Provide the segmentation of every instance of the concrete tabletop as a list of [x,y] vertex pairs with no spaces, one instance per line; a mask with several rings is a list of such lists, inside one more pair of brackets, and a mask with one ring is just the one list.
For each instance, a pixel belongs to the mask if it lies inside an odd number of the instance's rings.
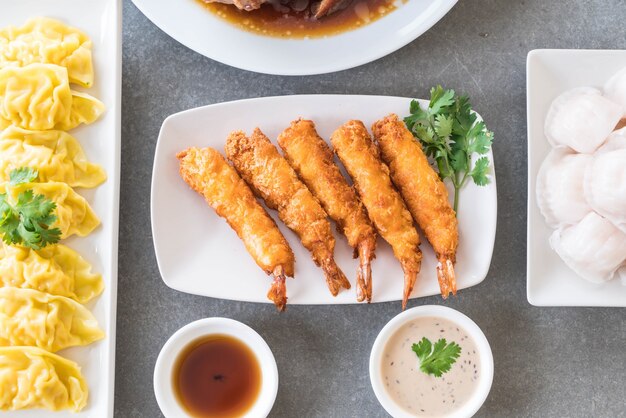
[[400,309],[399,302],[349,306],[292,306],[280,316],[272,305],[234,302],[189,295],[169,289],[160,278],[152,244],[149,199],[153,157],[160,125],[169,114],[198,106],[244,98],[307,93],[373,94],[427,98],[430,87],[439,83],[470,95],[473,105],[495,133],[494,153],[498,185],[498,227],[491,268],[484,282],[445,302],[438,296],[412,300],[409,305],[444,304],[465,313],[481,327],[490,342],[495,360],[495,374],[491,394],[477,416],[496,417],[626,417],[626,310],[613,308],[536,308],[526,300],[526,234],[527,162],[525,62],[528,51],[537,48],[626,49],[626,3],[622,0],[575,0],[548,2],[541,0],[464,0],[423,36],[391,55],[355,69],[320,76],[288,77],[261,75],[232,68],[199,55],[170,38],[140,13],[130,0],[123,1],[122,177],[121,190],[115,412],[118,417],[156,417],[161,415],[153,392],[152,373],[159,350],[172,333],[187,323],[205,317],[224,316],[249,324],[265,338],[276,356],[280,375],[279,393],[271,417],[387,417],[371,389],[368,372],[369,353],[377,333]]

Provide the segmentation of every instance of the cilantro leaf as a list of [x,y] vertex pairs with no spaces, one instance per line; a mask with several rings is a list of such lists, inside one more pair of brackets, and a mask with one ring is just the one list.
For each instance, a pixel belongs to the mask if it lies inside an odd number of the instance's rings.
[[450,156],[451,164],[452,168],[457,172],[467,171],[468,167],[467,166],[468,162],[467,153],[462,149],[454,149]]
[[442,138],[448,138],[451,136],[453,129],[453,121],[452,117],[442,114],[435,116],[434,121],[434,130],[437,135]]
[[412,345],[412,351],[414,351],[418,357],[420,361],[420,363],[426,360],[426,359],[432,352],[432,344],[430,340],[425,337],[423,337],[421,341]]
[[439,339],[434,345],[425,336],[421,341],[412,345],[412,351],[414,351],[420,360],[420,370],[425,373],[439,377],[444,373],[449,371],[460,355],[461,351],[461,347],[454,342],[449,343],[444,339]]
[[0,233],[4,242],[11,245],[20,245],[38,250],[49,244],[57,243],[61,237],[61,229],[49,227],[58,219],[55,214],[56,204],[43,195],[35,194],[33,190],[29,189],[18,193],[17,202],[12,202],[8,193],[0,193]]
[[[18,205],[20,208],[21,215],[27,219],[45,219],[51,221],[50,216],[53,210],[56,209],[56,204],[42,195],[34,195],[32,190],[28,190],[21,193],[18,197]],[[56,215],[55,217],[52,221],[56,220]]]
[[469,152],[473,153],[484,154],[488,152],[490,148],[492,143],[493,135],[491,132],[487,131],[483,121],[482,121],[475,124],[468,132],[468,146]]
[[448,107],[454,103],[454,98],[455,94],[454,90],[444,90],[441,85],[439,85],[431,89],[431,98],[429,107],[432,114],[438,114],[444,108]]
[[21,184],[26,183],[32,182],[36,180],[38,176],[38,170],[28,167],[22,167],[17,169],[13,169],[9,174],[9,184],[13,186]]
[[17,233],[17,229],[20,223],[19,214],[13,208],[8,201],[8,197],[6,193],[2,193],[0,196],[0,233],[2,234],[2,238],[5,243],[10,244],[15,242],[20,239]]
[[487,174],[489,167],[489,161],[487,157],[480,157],[476,162],[470,174],[476,184],[480,186],[484,186],[490,182],[490,180]]
[[434,160],[442,180],[448,180],[452,182],[455,191],[453,209],[457,212],[460,191],[469,179],[473,180],[476,185],[483,186],[489,183],[488,173],[490,162],[486,157],[481,157],[472,165],[472,159],[474,155],[483,155],[489,153],[493,140],[493,133],[488,130],[484,122],[477,120],[477,115],[473,111],[468,96],[457,96],[453,90],[447,90],[439,85],[432,88],[430,92],[431,96],[428,108],[422,108],[417,100],[412,100],[410,106],[410,115],[404,118],[406,126],[422,145],[425,154]]

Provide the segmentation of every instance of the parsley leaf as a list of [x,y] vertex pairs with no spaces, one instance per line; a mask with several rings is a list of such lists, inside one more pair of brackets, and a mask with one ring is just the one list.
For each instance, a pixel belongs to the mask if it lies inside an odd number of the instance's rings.
[[488,157],[481,157],[472,165],[472,158],[473,154],[482,155],[488,153],[493,141],[493,133],[489,131],[483,121],[477,121],[477,115],[472,110],[468,96],[457,96],[453,90],[447,90],[439,85],[430,90],[431,97],[428,108],[424,110],[416,100],[411,101],[410,108],[410,115],[404,119],[406,126],[420,142],[426,155],[435,161],[441,180],[449,179],[454,187],[454,211],[458,210],[459,192],[470,178],[479,186],[484,186],[490,182],[489,173],[490,163]]
[[461,347],[454,342],[449,343],[444,339],[439,339],[434,345],[425,336],[420,342],[412,344],[412,351],[414,351],[420,360],[420,370],[425,373],[433,375],[437,377],[441,377],[443,373],[448,372],[459,356],[461,352]]
[[[61,229],[49,227],[58,219],[54,212],[57,206],[54,202],[43,195],[35,194],[31,188],[18,193],[17,202],[13,202],[9,193],[0,193],[0,233],[4,242],[11,245],[21,245],[38,250],[49,244],[57,243],[61,237]],[[37,171],[29,168],[22,168],[10,171],[10,179],[7,188],[17,185],[30,182],[37,178]]]
[[9,184],[13,186],[21,184],[26,183],[32,182],[36,180],[38,176],[38,171],[29,167],[24,167],[12,170],[9,174]]
[[477,185],[481,186],[485,185],[489,183],[489,179],[487,174],[489,167],[489,161],[487,157],[480,157],[475,163],[474,168],[471,170],[470,174],[474,181]]

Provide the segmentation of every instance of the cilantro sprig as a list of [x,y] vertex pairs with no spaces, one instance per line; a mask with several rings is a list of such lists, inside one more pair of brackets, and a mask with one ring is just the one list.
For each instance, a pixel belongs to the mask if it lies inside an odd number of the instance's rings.
[[38,176],[38,171],[30,167],[23,167],[16,169],[12,170],[9,174],[9,183],[12,187],[20,184],[32,182],[37,180]]
[[420,360],[420,370],[425,373],[433,375],[437,377],[441,377],[443,373],[448,372],[459,356],[461,352],[461,347],[454,342],[449,343],[444,339],[440,339],[433,345],[431,341],[424,336],[421,341],[412,345],[412,351],[414,351]]
[[[56,203],[42,195],[34,193],[32,188],[19,192],[16,202],[11,198],[8,190],[4,193],[0,193],[0,233],[4,242],[11,245],[20,245],[38,250],[49,244],[59,242],[61,235],[60,228],[49,228],[58,219],[54,212],[56,208]],[[38,171],[28,167],[12,170],[9,175],[9,181],[5,188],[14,187],[18,185],[35,181],[38,176]]]
[[[415,99],[410,104],[410,115],[403,119],[408,128],[421,143],[427,156],[434,158],[441,180],[450,179],[454,187],[454,210],[457,211],[460,191],[470,178],[479,186],[484,186],[490,182],[489,174],[490,162],[484,154],[488,153],[493,140],[493,133],[489,131],[483,121],[477,121],[477,115],[472,110],[468,96],[457,96],[454,90],[447,90],[439,85],[431,89],[431,96],[428,108],[424,110]],[[472,158],[473,154],[483,155],[472,164]]]

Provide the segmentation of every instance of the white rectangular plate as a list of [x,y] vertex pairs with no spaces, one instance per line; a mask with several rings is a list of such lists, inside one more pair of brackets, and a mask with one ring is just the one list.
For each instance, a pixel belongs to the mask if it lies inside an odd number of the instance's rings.
[[117,259],[119,200],[121,56],[120,42],[121,28],[121,8],[118,0],[85,1],[81,0],[20,0],[4,6],[0,18],[0,27],[11,25],[21,26],[29,18],[39,16],[56,18],[87,33],[92,40],[95,77],[94,87],[84,90],[72,84],[73,89],[85,91],[101,100],[106,106],[106,113],[97,122],[70,131],[80,142],[89,160],[103,166],[107,173],[107,181],[95,189],[76,189],[81,195],[85,196],[103,224],[87,237],[66,239],[63,243],[79,252],[93,267],[93,271],[101,273],[105,284],[103,293],[95,300],[88,304],[106,335],[104,339],[88,346],[68,349],[57,353],[78,363],[87,381],[89,388],[89,402],[81,413],[61,412],[47,412],[43,410],[20,411],[0,414],[9,417],[109,417],[113,417],[113,403],[117,278]]
[[[368,126],[393,111],[402,117],[408,114],[410,99],[397,97],[330,95],[296,95],[253,99],[224,103],[189,110],[168,117],[163,123],[157,146],[153,171],[151,205],[153,238],[160,272],[167,285],[180,291],[218,298],[269,303],[266,296],[271,281],[256,265],[235,233],[179,176],[176,153],[190,146],[204,147],[209,146],[223,152],[225,141],[231,131],[239,129],[249,133],[257,126],[272,140],[295,119],[302,117],[315,121],[319,135],[327,140],[335,129],[350,119],[360,119]],[[459,288],[465,288],[481,282],[487,274],[492,254],[496,227],[496,184],[493,176],[492,183],[484,188],[469,184],[461,193],[459,216],[460,240],[456,269]],[[334,297],[329,293],[322,274],[296,236],[279,221],[274,211],[269,211],[294,250],[296,261],[295,280],[287,280],[288,304],[335,304],[355,302],[354,281],[357,264],[345,239],[336,234],[335,259],[353,284],[353,288]],[[399,300],[402,294],[403,276],[399,263],[394,258],[390,247],[379,239],[373,270],[373,302]],[[412,297],[439,294],[435,270],[436,262],[433,251],[423,238],[422,250],[424,254],[421,272]]]
[[546,224],[537,206],[535,189],[537,173],[541,164],[551,148],[544,134],[545,117],[552,101],[561,93],[574,87],[589,86],[601,88],[608,78],[620,69],[626,66],[626,50],[535,50],[528,53],[527,64],[528,169],[527,273],[527,296],[529,303],[538,306],[626,306],[626,286],[622,286],[618,279],[598,285],[588,282],[569,269],[556,253],[551,249],[548,240],[552,231]]

